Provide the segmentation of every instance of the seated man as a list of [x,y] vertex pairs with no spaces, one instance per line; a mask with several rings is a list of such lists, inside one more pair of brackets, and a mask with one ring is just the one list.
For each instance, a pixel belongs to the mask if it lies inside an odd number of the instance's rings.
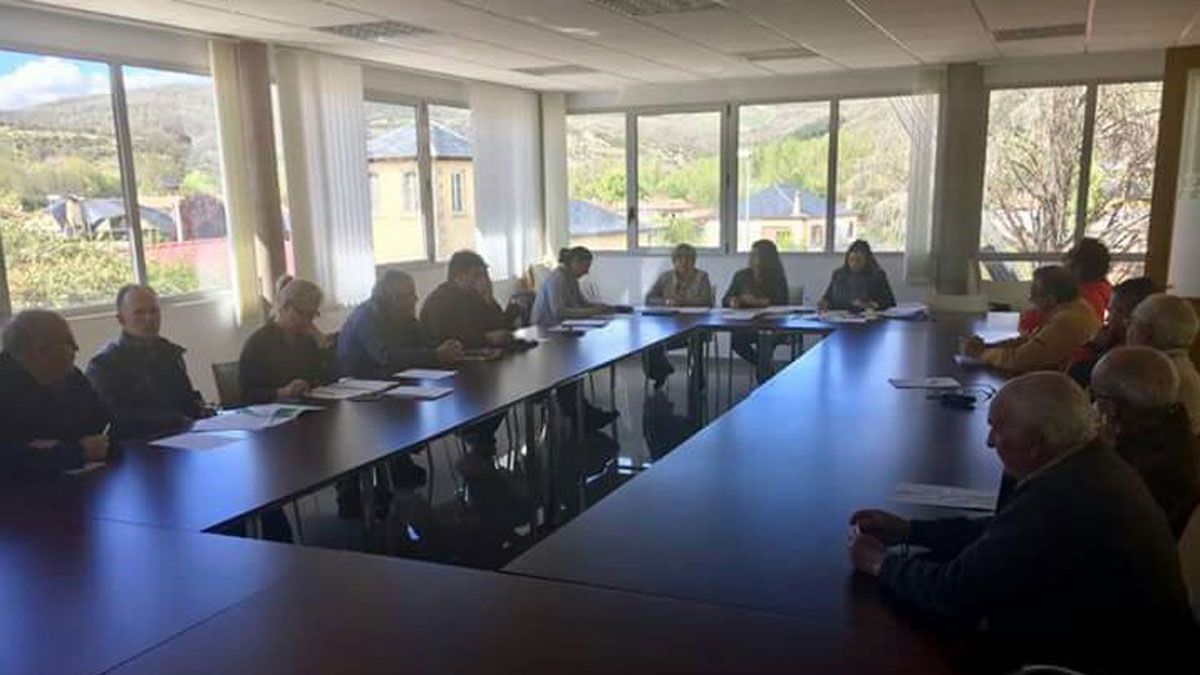
[[[648,306],[712,307],[714,302],[713,287],[706,272],[696,267],[697,251],[690,244],[678,244],[672,252],[672,269],[661,274],[647,293],[645,299]],[[667,358],[667,351],[687,345],[687,339],[669,341],[666,345],[653,347],[644,352],[643,369],[647,377],[653,380],[655,389],[661,389],[674,369]]]
[[1067,269],[1059,266],[1041,267],[1034,272],[1030,298],[1044,318],[1044,323],[1031,334],[990,346],[977,336],[967,339],[963,346],[963,354],[997,368],[1016,373],[1023,373],[1041,370],[1062,370],[1069,364],[1076,350],[1083,346],[1097,334],[1101,325],[1093,310],[1079,295],[1078,283]]
[[499,348],[511,345],[513,337],[509,319],[494,297],[487,264],[481,256],[469,249],[453,253],[448,263],[447,280],[438,286],[427,298],[420,312],[420,322],[436,340],[458,340],[466,349]]
[[1181,535],[1200,499],[1200,444],[1192,434],[1188,417],[1177,398],[1179,379],[1169,359],[1159,351],[1146,347],[1121,347],[1111,351],[1099,361],[1094,371],[1090,391],[1101,425],[1101,436],[1113,445],[1117,453],[1135,468],[1166,515],[1176,538]]
[[319,331],[314,322],[319,315],[323,295],[317,284],[301,279],[288,279],[277,291],[272,315],[263,326],[251,334],[243,346],[239,359],[239,378],[244,402],[252,404],[299,398],[312,388],[327,383],[334,378],[330,339]]
[[1179,380],[1178,399],[1188,412],[1193,433],[1200,436],[1200,375],[1190,357],[1189,351],[1197,336],[1198,322],[1196,313],[1188,300],[1175,296],[1160,293],[1152,295],[1137,305],[1131,315],[1127,337],[1128,344],[1147,346],[1163,352],[1175,366]]
[[1091,373],[1099,359],[1110,350],[1125,344],[1128,328],[1128,322],[1134,308],[1143,300],[1152,294],[1161,292],[1157,284],[1147,277],[1136,277],[1122,282],[1113,288],[1107,309],[1107,319],[1095,337],[1079,351],[1068,370],[1068,374],[1082,386],[1087,387],[1090,381]]
[[457,340],[445,340],[439,343],[429,334],[416,318],[416,307],[418,298],[414,281],[407,273],[389,269],[376,282],[369,300],[356,307],[347,319],[338,338],[337,352],[338,368],[343,375],[361,378],[387,378],[398,372],[409,368],[454,363],[464,354],[462,344]]
[[[989,408],[989,445],[995,448],[1006,473],[1018,482],[992,518],[911,521],[882,511],[864,510],[851,515],[850,557],[857,570],[879,578],[881,589],[901,602],[977,626],[985,622],[990,636],[1005,645],[1004,656],[1022,660],[1045,659],[1060,665],[1088,668],[1102,663],[1105,673],[1127,658],[1135,662],[1188,650],[1193,631],[1175,545],[1166,518],[1134,470],[1095,439],[1095,423],[1086,394],[1063,373],[1038,372],[1015,378],[1001,388]],[[932,556],[912,555],[885,549],[901,543],[931,548]]]
[[184,348],[160,336],[161,316],[157,294],[151,287],[131,284],[120,289],[116,298],[117,320],[121,328],[121,335],[98,352],[89,362],[86,373],[93,386],[115,417],[115,437],[153,436],[185,427],[194,419],[210,415],[198,391],[194,389],[188,376],[183,358]]
[[65,470],[80,468],[87,461],[102,461],[108,456],[109,442],[106,433],[109,422],[109,413],[82,373],[73,366],[78,348],[67,322],[58,314],[43,310],[26,310],[12,317],[5,326],[0,341],[3,350],[0,354],[0,483],[5,480],[54,477]]

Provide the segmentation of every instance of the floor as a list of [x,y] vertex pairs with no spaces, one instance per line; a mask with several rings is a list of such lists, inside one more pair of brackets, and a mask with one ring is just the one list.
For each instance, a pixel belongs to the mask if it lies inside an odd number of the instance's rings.
[[[553,498],[548,501],[536,456],[525,452],[523,421],[518,413],[509,414],[497,433],[496,471],[488,463],[482,474],[470,470],[465,446],[454,434],[436,440],[412,459],[427,474],[423,485],[378,492],[377,508],[369,520],[349,511],[340,514],[335,490],[331,488],[300,499],[288,512],[298,543],[310,546],[364,551],[496,570],[564,523],[588,508],[673,450],[701,426],[688,420],[684,353],[669,356],[677,372],[656,392],[643,374],[640,356],[627,359],[608,369],[593,373],[585,388],[586,397],[596,406],[620,411],[616,424],[566,444],[553,469]],[[704,396],[705,420],[710,420],[750,393],[753,373],[749,365],[734,357],[731,375],[726,345],[707,361],[708,385]],[[541,440],[547,432],[543,419],[534,420]],[[776,359],[787,358],[787,349],[779,348]],[[467,481],[463,473],[478,477]]]

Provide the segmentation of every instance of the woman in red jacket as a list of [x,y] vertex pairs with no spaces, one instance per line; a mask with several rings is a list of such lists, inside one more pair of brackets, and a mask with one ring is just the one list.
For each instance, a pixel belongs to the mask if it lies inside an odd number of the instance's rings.
[[[1064,264],[1075,276],[1079,284],[1080,295],[1094,310],[1098,319],[1103,322],[1108,305],[1112,295],[1112,286],[1106,278],[1110,268],[1111,256],[1106,246],[1095,238],[1085,237],[1064,256]],[[1021,313],[1019,323],[1019,332],[1023,335],[1030,334],[1042,325],[1044,318],[1035,308]]]

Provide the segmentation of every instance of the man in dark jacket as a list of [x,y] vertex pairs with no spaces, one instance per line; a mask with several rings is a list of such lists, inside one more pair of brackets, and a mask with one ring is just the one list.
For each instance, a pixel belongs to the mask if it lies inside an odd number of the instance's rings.
[[152,436],[183,428],[193,420],[209,414],[201,396],[193,387],[186,370],[182,347],[160,336],[161,314],[157,293],[147,285],[127,285],[118,292],[116,301],[117,319],[121,329],[121,335],[101,349],[89,362],[86,372],[88,379],[115,417],[115,433],[117,437]]
[[[1165,517],[1135,472],[1119,457],[1095,440],[1095,425],[1086,394],[1064,374],[1041,371],[1016,378],[1004,386],[991,404],[989,442],[1017,485],[993,518],[910,521],[882,511],[859,511],[851,517],[850,557],[856,569],[879,578],[882,591],[905,604],[987,627],[990,635],[1002,644],[1004,657],[1080,667],[1087,672],[1131,672],[1163,657],[1196,659],[1187,653],[1194,632],[1174,541]],[[884,549],[896,544],[911,544],[931,549],[932,556],[909,555]],[[1188,666],[1176,672],[1197,672]]]
[[458,340],[466,349],[499,348],[508,346],[512,341],[511,327],[504,311],[494,298],[487,263],[474,251],[464,250],[453,254],[448,263],[448,278],[429,295],[420,312],[420,321],[433,337],[440,340]]
[[1200,499],[1200,455],[1187,412],[1178,401],[1179,378],[1170,360],[1159,351],[1146,347],[1119,347],[1108,352],[1097,364],[1093,372],[1090,392],[1101,422],[1101,435],[1123,459],[1135,468],[1165,514],[1175,537],[1181,535]]
[[54,477],[65,470],[79,468],[87,461],[102,461],[108,456],[109,444],[105,432],[109,422],[108,412],[74,362],[78,347],[67,323],[60,315],[44,310],[26,310],[13,317],[4,327],[0,357],[0,480]]

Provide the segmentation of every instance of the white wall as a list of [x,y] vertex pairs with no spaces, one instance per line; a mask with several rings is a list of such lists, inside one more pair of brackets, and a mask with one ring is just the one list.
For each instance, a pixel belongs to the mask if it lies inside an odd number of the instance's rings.
[[[597,252],[589,276],[583,279],[584,287],[594,289],[598,297],[609,302],[637,305],[644,301],[644,295],[658,275],[670,268],[670,257],[664,255],[650,256],[608,255]],[[815,303],[824,291],[832,273],[844,261],[841,254],[783,255],[784,266],[790,287],[803,286],[806,303]],[[707,272],[716,288],[718,301],[727,288],[735,272],[747,266],[748,254],[726,255],[702,255],[698,257],[697,266]],[[913,286],[903,282],[903,256],[899,254],[877,254],[877,259],[887,273],[897,299],[901,301],[923,301],[928,291],[925,286]]]
[[[167,300],[163,302],[163,335],[186,348],[185,362],[194,385],[209,401],[216,401],[217,395],[211,369],[211,364],[236,360],[245,339],[258,325],[236,326],[232,294],[214,294],[211,298],[176,305]],[[94,353],[120,332],[114,315],[110,312],[85,316],[68,317],[80,349],[77,363],[82,369]],[[445,279],[445,266],[438,264],[407,270],[416,280],[419,295],[423,298]],[[350,311],[345,308],[326,308],[317,322],[325,331],[337,331]],[[495,293],[503,304],[516,285],[512,280],[496,280]]]

